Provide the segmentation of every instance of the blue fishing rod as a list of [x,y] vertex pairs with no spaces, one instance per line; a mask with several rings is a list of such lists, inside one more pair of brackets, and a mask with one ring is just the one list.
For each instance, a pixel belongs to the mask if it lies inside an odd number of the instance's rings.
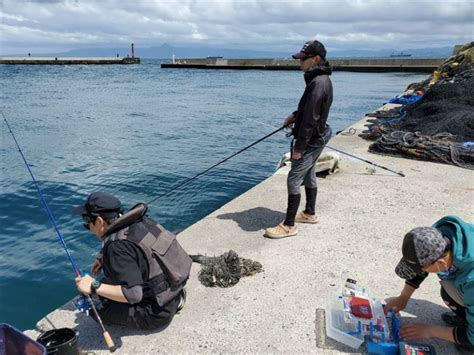
[[[30,175],[40,197],[41,202],[55,230],[61,244],[62,245],[76,277],[80,277],[82,275],[75,261],[69,251],[62,235],[56,222],[56,220],[45,199],[41,189],[33,173],[29,164],[26,159],[5,115],[3,111],[1,111],[2,116],[15,143],[26,167]],[[90,295],[84,295],[81,297],[85,297],[86,301],[92,309],[103,331],[103,336],[108,348],[111,352],[115,352],[116,348],[110,335],[105,328],[103,323],[92,300]]]

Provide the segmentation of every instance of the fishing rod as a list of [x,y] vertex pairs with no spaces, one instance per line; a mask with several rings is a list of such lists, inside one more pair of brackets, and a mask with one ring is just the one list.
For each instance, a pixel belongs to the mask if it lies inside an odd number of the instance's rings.
[[388,171],[396,174],[402,177],[405,177],[405,175],[401,172],[396,171],[378,164],[363,158],[359,157],[347,152],[343,151],[339,149],[334,148],[328,145],[325,146],[330,149],[346,155],[351,157],[362,161],[372,165]]
[[261,138],[249,145],[241,149],[237,152],[222,160],[203,171],[197,174],[174,186],[170,189],[154,198],[147,203],[148,205],[163,197],[167,195],[173,191],[187,184],[193,180],[205,174],[212,169],[225,162],[237,155],[266,139],[280,131],[286,127],[281,127]]
[[[364,162],[380,168],[388,171],[398,175],[402,177],[406,176],[401,172],[396,171],[378,164],[363,158],[359,157],[347,152],[332,147],[328,145],[325,145],[325,147],[356,159],[360,160]],[[258,123],[271,127],[269,124],[254,120]],[[290,133],[286,135],[289,137],[292,134]]]
[[[40,197],[43,206],[46,211],[53,226],[68,258],[76,277],[81,277],[81,272],[69,251],[62,235],[56,222],[56,220],[45,199],[41,189],[33,173],[29,164],[26,159],[5,115],[3,111],[1,111],[2,116],[15,143],[21,156],[30,175]],[[102,329],[104,339],[110,352],[114,352],[116,348],[110,335],[105,328],[90,295],[83,295],[87,300],[91,307]]]

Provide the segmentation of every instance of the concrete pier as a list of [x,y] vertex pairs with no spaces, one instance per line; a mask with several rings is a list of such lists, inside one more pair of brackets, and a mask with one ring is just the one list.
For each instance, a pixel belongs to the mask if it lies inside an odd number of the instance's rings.
[[[445,59],[396,59],[392,58],[388,59],[329,59],[334,71],[373,72],[425,72],[429,73],[437,69],[437,68]],[[172,63],[165,63],[161,64],[161,68],[182,68],[205,69],[223,69],[246,70],[300,70],[298,61],[291,59],[234,59],[212,58],[177,59]]]
[[[369,288],[378,299],[399,295],[404,283],[393,271],[401,256],[401,243],[404,234],[413,227],[430,225],[446,214],[456,214],[468,221],[474,221],[474,171],[447,165],[369,153],[367,149],[370,143],[356,136],[364,129],[365,118],[352,127],[356,132],[346,130],[330,141],[330,145],[406,174],[405,178],[380,169],[373,172],[361,161],[342,156],[339,172],[319,180],[317,211],[322,220],[316,225],[299,224],[297,236],[279,240],[263,238],[264,229],[283,221],[287,198],[286,183],[287,168],[281,169],[274,175],[182,232],[178,238],[190,254],[219,255],[233,248],[240,256],[261,262],[265,271],[252,277],[244,278],[235,286],[227,289],[203,287],[198,280],[199,265],[194,263],[188,286],[188,301],[182,313],[176,316],[168,328],[160,332],[133,332],[116,326],[109,326],[108,330],[119,347],[117,354],[185,353],[310,353],[317,354],[360,353],[325,337],[324,312],[326,301],[349,277],[358,280],[359,284]],[[88,353],[107,354],[99,325],[75,311],[69,303],[40,320],[37,329],[25,332],[35,338],[42,331],[57,327],[69,327],[78,331],[80,347]],[[403,315],[402,323],[419,322],[441,325],[440,313],[446,310],[440,297],[436,275],[431,275],[415,293]],[[430,339],[439,354],[456,354],[454,344]]]
[[91,57],[78,58],[58,57],[2,57],[0,60],[0,64],[21,65],[99,65],[122,64],[140,64],[140,57],[113,57],[109,58],[105,57],[99,57],[95,58]]

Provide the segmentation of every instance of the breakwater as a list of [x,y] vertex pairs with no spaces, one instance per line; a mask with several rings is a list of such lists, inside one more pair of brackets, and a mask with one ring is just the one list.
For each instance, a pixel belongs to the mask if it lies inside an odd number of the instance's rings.
[[0,64],[21,65],[99,65],[122,64],[140,64],[140,57],[128,57],[106,58],[102,57],[94,58],[93,57],[89,58],[83,57],[85,58],[45,57],[4,57],[0,59]]
[[[161,68],[182,68],[205,69],[223,69],[246,70],[300,70],[299,64],[297,60],[289,59],[235,59],[213,58],[192,58],[175,60],[171,63],[162,63]],[[329,59],[334,71],[371,72],[424,72],[429,73],[436,69],[443,61],[443,59],[405,59],[392,58],[388,59]]]

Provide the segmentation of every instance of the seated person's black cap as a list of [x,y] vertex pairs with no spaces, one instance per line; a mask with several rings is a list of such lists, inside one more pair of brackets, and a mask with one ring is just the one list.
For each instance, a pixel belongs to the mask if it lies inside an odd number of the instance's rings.
[[86,215],[99,215],[103,213],[120,212],[122,206],[120,200],[114,196],[106,193],[100,192],[96,192],[89,195],[84,205],[73,208],[73,212],[77,214]]
[[312,40],[314,41],[309,41],[305,43],[300,51],[291,56],[295,59],[304,59],[318,55],[324,59],[325,59],[327,53],[325,48],[323,44],[316,40]]

